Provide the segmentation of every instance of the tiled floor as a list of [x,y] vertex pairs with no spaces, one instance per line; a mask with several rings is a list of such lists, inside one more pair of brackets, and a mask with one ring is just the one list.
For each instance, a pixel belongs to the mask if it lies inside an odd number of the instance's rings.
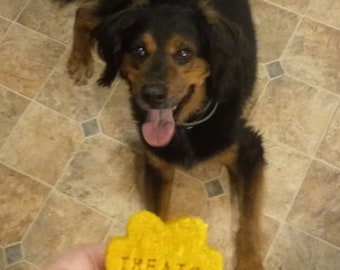
[[[98,88],[93,80],[85,87],[74,86],[66,72],[65,63],[70,50],[74,5],[61,10],[46,0],[0,0],[0,268],[14,270],[26,269],[36,270],[48,260],[77,245],[107,240],[110,236],[123,234],[129,216],[143,207],[141,187],[136,184],[143,176],[143,160],[136,132],[127,107],[127,91],[123,82],[117,81],[111,89]],[[265,236],[263,247],[266,269],[309,270],[339,270],[340,257],[340,0],[251,0],[259,41],[259,71],[255,98],[251,100],[249,119],[264,135],[267,161],[265,203],[263,219]],[[227,172],[214,164],[206,164],[189,172],[177,171],[171,210],[172,217],[187,214],[203,217],[209,225],[209,243],[225,254],[227,270],[232,260],[231,236],[233,229],[229,202]],[[98,63],[97,73],[103,64]]]

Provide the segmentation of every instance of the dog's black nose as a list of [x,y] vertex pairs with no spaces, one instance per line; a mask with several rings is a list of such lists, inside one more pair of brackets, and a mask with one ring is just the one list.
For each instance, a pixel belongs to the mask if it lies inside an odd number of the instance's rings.
[[167,91],[165,85],[161,84],[151,84],[147,85],[144,85],[142,89],[142,93],[141,94],[144,101],[148,104],[153,107],[156,107],[162,104],[166,99]]

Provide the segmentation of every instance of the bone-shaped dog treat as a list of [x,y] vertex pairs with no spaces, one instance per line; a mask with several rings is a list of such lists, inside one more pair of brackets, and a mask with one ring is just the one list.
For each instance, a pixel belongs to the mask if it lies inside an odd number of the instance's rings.
[[207,246],[207,226],[200,218],[182,217],[169,222],[165,223],[155,215],[146,211],[140,211],[131,218],[127,227],[127,236],[114,238],[110,242],[107,249],[106,260],[106,269],[109,270],[222,270],[223,264],[223,260],[221,254],[215,250]]

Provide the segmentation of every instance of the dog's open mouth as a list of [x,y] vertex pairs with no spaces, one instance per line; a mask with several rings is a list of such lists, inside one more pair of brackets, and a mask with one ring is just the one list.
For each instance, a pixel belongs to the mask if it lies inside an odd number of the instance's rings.
[[175,130],[175,122],[173,114],[173,109],[171,108],[169,109],[151,109],[147,111],[147,115],[144,123],[142,126],[142,130],[143,136],[146,142],[150,145],[154,147],[162,147],[167,145],[171,140],[174,134]]
[[189,88],[188,93],[184,96],[179,104],[171,108],[159,109],[151,109],[147,110],[147,114],[144,122],[141,129],[143,136],[145,140],[150,146],[157,147],[163,147],[169,144],[172,139],[175,132],[176,125],[175,120],[183,107],[189,100],[194,91],[194,87],[193,86]]

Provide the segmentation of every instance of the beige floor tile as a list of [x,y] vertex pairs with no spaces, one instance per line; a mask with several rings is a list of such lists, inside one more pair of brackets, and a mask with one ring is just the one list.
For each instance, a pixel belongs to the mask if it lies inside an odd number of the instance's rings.
[[249,98],[243,111],[243,114],[244,118],[248,118],[255,106],[258,100],[262,94],[269,80],[266,74],[265,67],[259,63],[257,71],[257,78],[253,92],[252,96]]
[[104,241],[106,243],[110,241],[113,238],[124,236],[126,236],[127,232],[127,228],[126,224],[123,224],[119,222],[115,221],[114,221],[111,227],[107,236]]
[[132,119],[131,108],[130,110],[129,93],[128,88],[125,82],[121,79],[117,79],[112,87],[113,89],[113,93],[106,105],[102,111],[99,116],[99,121],[101,126],[104,133],[114,138],[135,148],[141,149],[141,144],[136,125]]
[[319,149],[318,148],[317,156],[322,159],[327,161],[332,164],[340,168],[340,107],[338,107],[337,111],[335,114],[322,142]]
[[314,161],[304,181],[300,191],[292,208],[287,219],[292,224],[308,232],[340,247],[340,224],[339,220],[340,216],[340,196],[340,170],[335,170],[317,161]]
[[304,13],[308,6],[311,0],[273,0],[268,0],[271,2],[277,4],[281,6],[289,9],[296,12],[300,13]]
[[23,247],[26,260],[40,266],[48,261],[52,260],[63,253],[70,249],[83,244],[101,242],[104,238],[110,227],[111,221],[103,216],[75,202],[61,193],[53,193],[40,213],[36,221],[27,234],[23,242]]
[[99,78],[99,74],[101,71],[101,65],[96,66],[94,77],[86,86],[77,86],[69,76],[66,69],[66,63],[62,61],[61,65],[64,67],[59,69],[54,72],[45,86],[37,98],[38,101],[62,113],[80,121],[83,121],[95,117],[103,106],[111,92],[111,90],[107,88],[102,88],[97,85],[96,78]]
[[233,235],[236,228],[231,227],[233,226],[231,221],[232,217],[230,202],[229,198],[227,196],[224,196],[207,201],[204,206],[200,216],[208,226],[208,245],[214,248],[223,254],[225,266],[224,269],[226,270],[232,269],[233,261],[234,244],[233,239]]
[[[15,244],[23,238],[24,260],[11,266],[10,270],[38,270],[41,264],[80,244],[107,241],[112,236],[124,235],[128,219],[136,212],[145,208],[146,193],[142,186],[143,174],[140,139],[131,115],[128,89],[124,82],[117,80],[111,88],[99,88],[95,83],[102,71],[103,63],[99,63],[87,86],[75,86],[68,75],[66,65],[70,51],[75,5],[71,4],[61,9],[50,0],[0,0],[0,146],[0,233],[0,269],[5,270],[4,248]],[[311,160],[306,156],[314,156],[340,168],[340,143],[339,138],[340,100],[336,95],[340,95],[340,37],[339,0],[250,0],[254,12],[259,44],[259,64],[254,96],[249,102],[245,115],[250,116],[252,124],[263,131],[267,158],[267,182],[263,223],[262,255],[269,251],[266,269],[336,270],[340,264],[339,237],[338,185],[340,172],[316,160],[310,169]],[[232,240],[237,215],[231,211],[228,173],[215,163],[185,173],[177,170],[170,211],[171,218],[186,215],[202,216],[209,226],[209,243],[217,247],[226,257],[225,270],[231,270],[234,244]],[[205,183],[216,184],[213,179],[218,179],[222,185],[224,193],[208,200]],[[56,185],[45,206],[41,204],[52,185]],[[20,95],[36,99],[30,101]],[[212,194],[219,194],[220,186]],[[335,95],[330,94],[322,88],[332,91]],[[279,225],[287,221],[291,225]],[[38,179],[48,184],[41,184]]]
[[123,209],[127,207],[129,195],[135,183],[142,180],[143,176],[143,162],[141,157],[133,152],[128,148],[102,135],[98,135],[90,138],[84,143],[65,172],[57,187],[61,191],[89,205],[110,216],[115,217],[120,214]]
[[0,83],[28,97],[33,97],[40,89],[46,81],[47,77],[50,73],[64,50],[64,46],[49,39],[43,36],[33,32],[19,25],[14,24],[4,38],[0,46],[0,63],[6,63],[6,65],[0,65]]
[[12,20],[16,18],[20,13],[26,5],[30,0],[1,0],[0,5],[0,15],[1,15],[8,18]]
[[189,170],[185,172],[196,178],[203,181],[210,180],[219,177],[221,173],[223,168],[219,162],[213,161],[208,161],[202,163],[190,170]]
[[270,215],[280,220],[285,219],[304,178],[311,160],[284,147],[268,141],[265,141],[266,160],[267,164],[265,178],[264,211]]
[[28,100],[9,91],[4,88],[0,87],[0,149],[3,144],[10,133],[12,129],[16,124],[29,103]]
[[299,150],[308,154],[313,154],[329,121],[337,106],[338,101],[331,95],[308,86],[300,82],[294,80],[288,77],[282,77],[271,82],[251,117],[251,121],[265,136],[275,140],[289,145]]
[[176,171],[173,189],[170,204],[169,214],[170,218],[173,218],[185,215],[199,216],[206,202],[206,196],[202,184],[193,178],[179,171]]
[[[299,17],[295,14],[269,4],[263,1],[259,0],[250,0],[251,5],[255,23],[257,31],[258,45],[259,50],[258,57],[260,62],[267,62],[272,61],[279,58],[282,52],[285,47],[297,24]],[[275,16],[268,16],[268,14],[275,14]]]
[[39,270],[39,268],[29,263],[25,262],[22,262],[15,264],[5,269],[8,270]]
[[66,164],[82,142],[83,140],[82,132],[79,125],[75,122],[37,103],[33,103],[27,111],[19,125],[15,129],[2,148],[0,152],[0,159],[16,167],[29,174],[34,176],[47,183],[52,184],[58,179]]
[[37,31],[45,34],[64,43],[70,43],[72,39],[73,33],[73,27],[76,9],[76,5],[71,4],[61,8],[57,4],[52,1],[40,0],[34,0],[29,3],[18,19],[18,22],[28,27]]
[[267,254],[276,235],[280,227],[280,222],[270,217],[263,215],[262,216],[261,224],[262,228],[262,236],[261,234],[262,239],[260,249],[261,247],[261,255],[263,260],[265,259]]
[[3,248],[0,246],[0,269],[5,269],[5,256]]
[[306,13],[308,15],[314,18],[340,29],[340,16],[339,18],[340,10],[340,1],[336,0],[311,0],[311,3]]
[[8,29],[11,23],[11,22],[5,19],[0,17],[0,41],[1,39]]
[[224,192],[227,196],[231,196],[234,195],[229,192],[231,192],[230,189],[230,178],[228,170],[225,168],[223,168],[223,171],[221,175],[220,182],[223,188]]
[[0,188],[1,192],[0,201],[0,245],[5,246],[21,241],[24,234],[37,214],[49,192],[49,189],[41,184],[6,167],[0,163]]
[[[133,215],[139,211],[146,210],[150,210],[152,209],[147,209],[147,193],[142,189],[138,189],[135,187],[130,195],[123,201],[125,203],[119,202],[124,205],[124,207],[116,220],[122,224],[127,224],[132,215]],[[141,185],[144,183],[144,179],[139,179]],[[141,172],[142,174],[143,170],[141,167]]]
[[273,245],[269,256],[266,261],[265,266],[268,270],[290,269],[327,270],[336,270],[340,264],[340,251],[331,246],[328,245],[287,225],[285,225],[279,234]]
[[311,84],[323,87],[338,94],[340,93],[340,78],[339,74],[340,66],[340,31],[331,28],[309,19],[305,18],[301,23],[284,53],[282,62],[285,69],[288,73],[305,81]]
[[[224,270],[233,269],[234,261],[234,252],[235,248],[234,243],[234,239],[238,226],[237,221],[237,214],[232,211],[237,211],[231,205],[228,196],[224,196],[207,201],[200,216],[208,225],[208,244],[222,253],[224,258],[225,264]],[[280,225],[279,222],[266,216],[262,216],[262,230],[261,253],[263,258],[265,257]]]

